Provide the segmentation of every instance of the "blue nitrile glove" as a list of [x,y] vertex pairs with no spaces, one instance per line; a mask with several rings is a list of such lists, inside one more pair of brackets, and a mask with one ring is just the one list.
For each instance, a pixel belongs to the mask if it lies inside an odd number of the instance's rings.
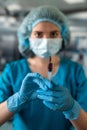
[[40,89],[41,88],[43,90],[47,90],[52,88],[53,86],[54,85],[50,82],[49,81],[48,79],[43,77],[40,75],[38,80],[37,78],[34,79],[35,83],[37,83]]
[[[37,92],[36,91],[39,87],[39,86],[45,90],[47,89],[47,85],[46,87],[47,82],[44,78],[44,82],[43,83],[43,78],[37,73],[30,73],[28,74],[27,74],[23,81],[20,89],[19,92],[15,93],[15,94],[8,98],[7,103],[8,110],[12,112],[16,112],[20,110],[24,105],[26,102],[33,100],[37,98]],[[33,84],[37,84],[38,86],[38,88],[33,87]]]
[[58,85],[58,87],[54,85],[52,89],[43,90],[41,89],[37,90],[38,96],[36,96],[40,99],[42,99],[44,104],[49,108],[53,110],[62,111],[66,118],[72,120],[77,119],[79,115],[81,108],[79,104],[73,99],[68,89],[64,87],[59,87]]

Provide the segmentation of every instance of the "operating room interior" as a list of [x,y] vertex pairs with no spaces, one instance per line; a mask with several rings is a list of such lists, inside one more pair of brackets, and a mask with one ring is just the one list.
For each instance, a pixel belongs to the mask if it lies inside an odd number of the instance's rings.
[[[57,7],[66,14],[68,21],[69,26],[71,35],[71,41],[70,39],[71,44],[66,48],[64,52],[61,52],[61,56],[63,55],[69,58],[74,61],[79,62],[83,67],[85,71],[86,77],[87,75],[87,0],[14,0],[16,1],[8,0],[0,0],[0,74],[1,74],[6,64],[6,63],[22,58],[22,55],[19,53],[18,48],[17,30],[23,19],[27,14],[27,12],[31,10],[31,9],[41,5],[53,5]],[[2,126],[1,125],[0,130],[10,130],[12,129],[11,120],[10,120]]]

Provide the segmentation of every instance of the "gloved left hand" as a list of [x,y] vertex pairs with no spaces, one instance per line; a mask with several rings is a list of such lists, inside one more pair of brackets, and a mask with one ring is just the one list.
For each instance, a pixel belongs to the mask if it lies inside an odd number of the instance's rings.
[[72,96],[70,94],[69,90],[67,88],[61,87],[57,86],[59,87],[54,87],[53,89],[49,89],[46,91],[40,90],[42,89],[38,90],[37,89],[38,94],[38,98],[42,99],[43,100],[45,101],[43,103],[48,107],[51,109],[55,110],[64,111],[70,109],[72,106],[74,101],[73,100]]
[[40,99],[42,99],[44,104],[49,108],[53,110],[62,111],[63,113],[67,119],[77,119],[80,112],[81,107],[80,106],[72,97],[68,89],[64,87],[59,87],[58,85],[58,87],[53,84],[53,88],[51,89],[45,90],[45,91],[41,89],[39,90],[37,90],[39,100]]

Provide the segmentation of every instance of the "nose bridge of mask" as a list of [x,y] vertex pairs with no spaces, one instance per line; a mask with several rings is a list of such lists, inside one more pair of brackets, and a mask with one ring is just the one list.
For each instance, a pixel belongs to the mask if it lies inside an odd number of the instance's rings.
[[30,43],[30,48],[35,54],[39,56],[40,55],[42,55],[46,53],[47,51],[47,40],[45,39],[40,38],[38,39],[39,38],[35,39],[31,38],[29,39]]
[[40,43],[39,48],[45,51],[47,51],[47,46],[48,42],[47,44],[47,39],[43,38],[45,39],[40,39],[41,42]]
[[41,39],[43,38],[35,39],[31,38],[29,39],[30,43],[30,49],[34,49],[32,48],[39,50],[43,50],[41,49],[46,50],[47,48],[47,39]]

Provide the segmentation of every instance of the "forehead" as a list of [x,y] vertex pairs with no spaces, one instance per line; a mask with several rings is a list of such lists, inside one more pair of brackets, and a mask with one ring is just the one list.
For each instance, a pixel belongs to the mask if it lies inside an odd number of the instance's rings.
[[55,31],[60,31],[58,27],[54,24],[50,22],[41,22],[37,24],[33,27],[32,31],[52,31],[57,30]]

